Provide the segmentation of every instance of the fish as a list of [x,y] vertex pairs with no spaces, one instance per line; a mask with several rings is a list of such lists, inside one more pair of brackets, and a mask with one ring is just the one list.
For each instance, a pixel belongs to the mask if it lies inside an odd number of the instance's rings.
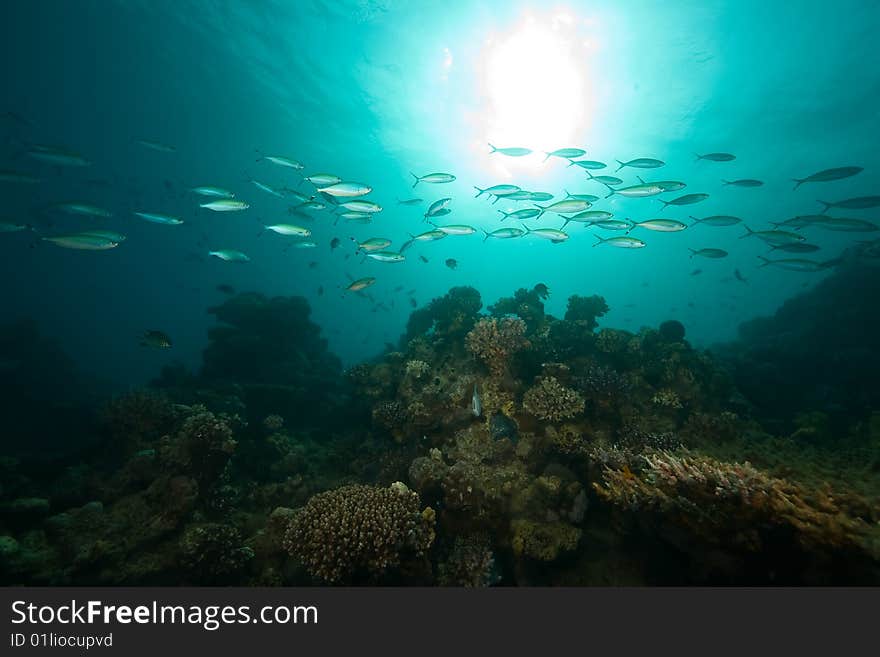
[[659,219],[652,219],[639,222],[633,224],[631,229],[638,228],[645,228],[649,230],[660,232],[676,232],[684,230],[687,228],[687,224],[676,220],[657,218]]
[[577,214],[564,217],[565,221],[562,227],[564,229],[567,224],[572,221],[582,223],[591,224],[600,221],[606,221],[612,218],[614,214],[606,211],[588,210]]
[[468,225],[448,225],[444,226],[436,226],[436,229],[448,235],[458,235],[456,236],[470,235],[476,233],[476,228]]
[[820,171],[801,179],[792,179],[796,184],[793,189],[798,189],[801,184],[809,182],[825,182],[838,180],[854,176],[863,171],[863,167],[853,166],[834,168]]
[[409,298],[409,303],[412,308],[416,308],[418,304],[417,305],[417,301],[413,298]]
[[621,248],[636,249],[645,247],[646,243],[639,239],[627,236],[623,236],[607,238],[603,238],[594,234],[597,241],[593,246],[608,245]]
[[647,184],[656,185],[660,187],[665,191],[677,191],[682,189],[686,187],[686,183],[679,181],[656,181],[647,183],[639,176],[637,176],[638,180],[643,184]]
[[764,182],[759,180],[753,179],[740,179],[732,181],[724,180],[722,178],[722,183],[726,186],[751,187],[758,187],[763,186]]
[[185,222],[181,219],[175,216],[156,213],[138,212],[134,212],[135,215],[147,221],[154,223],[165,225],[179,225]]
[[523,200],[528,200],[540,202],[547,201],[551,200],[554,196],[553,194],[546,192],[530,192],[528,199]]
[[339,218],[346,219],[344,220],[365,223],[369,223],[372,221],[373,213],[363,212],[345,212],[340,214],[339,213]]
[[790,242],[792,243],[771,244],[771,250],[779,250],[791,253],[806,253],[818,251],[821,247],[803,242]]
[[242,252],[236,250],[226,249],[224,250],[219,250],[209,251],[209,255],[228,262],[249,262],[250,258]]
[[632,229],[633,223],[628,220],[624,220],[604,219],[590,222],[590,225],[607,230],[624,230],[628,231]]
[[700,269],[695,269],[689,274],[692,276],[696,276],[702,273],[702,270]]
[[328,194],[333,197],[354,197],[363,196],[373,191],[373,188],[363,183],[351,182],[340,182],[335,184],[319,188],[317,190],[323,194]]
[[331,250],[334,250],[340,245],[341,241],[338,237],[333,237],[330,242],[330,246]]
[[445,238],[447,235],[447,233],[443,231],[435,229],[421,233],[417,235],[410,235],[412,241],[434,241]]
[[809,272],[817,272],[828,268],[831,263],[822,263],[804,259],[789,259],[771,260],[762,256],[758,256],[762,261],[760,267],[771,266],[792,271]]
[[199,207],[211,210],[217,212],[222,212],[241,211],[250,208],[249,204],[243,201],[229,198],[226,198],[202,204]]
[[272,225],[264,225],[264,229],[286,236],[293,236],[307,238],[311,236],[312,232],[310,229],[291,224],[276,224]]
[[535,205],[542,211],[542,213],[549,212],[560,214],[574,214],[582,212],[589,209],[592,204],[588,201],[580,199],[567,199],[553,203],[548,206]]
[[498,184],[500,185],[495,185],[488,188],[481,188],[474,186],[478,193],[474,196],[477,198],[485,194],[497,196],[501,197],[521,191],[521,188],[515,185],[505,184]]
[[616,171],[620,171],[623,167],[644,168],[656,168],[664,166],[665,162],[657,159],[649,158],[639,158],[624,162],[616,159],[619,165]]
[[341,207],[351,211],[367,213],[377,213],[382,211],[382,206],[375,202],[363,199],[356,199],[354,200],[346,201],[339,204],[339,207]]
[[734,275],[736,279],[744,283],[748,283],[747,279],[743,276],[739,269],[735,269],[734,271]]
[[513,147],[499,148],[490,143],[489,146],[491,148],[490,155],[496,153],[496,152],[510,157],[519,157],[526,156],[532,153],[531,149],[519,147]]
[[504,195],[504,200],[509,201],[515,201],[532,200],[532,192],[525,190],[521,190],[519,191]]
[[419,258],[422,262],[427,263],[429,262],[429,259],[423,255],[420,255]]
[[40,179],[25,173],[11,170],[0,170],[0,182],[24,184],[35,184],[40,182]]
[[701,223],[712,226],[719,226],[717,227],[734,225],[739,223],[742,221],[739,217],[724,215],[713,215],[701,219],[694,216],[689,217],[694,220],[694,225]]
[[413,184],[413,188],[420,182],[435,184],[439,184],[450,183],[456,180],[456,176],[448,173],[431,173],[420,177],[413,173],[410,174],[416,179]]
[[89,230],[79,233],[77,235],[95,237],[101,239],[105,239],[113,242],[120,243],[126,240],[126,236],[118,232],[110,230]]
[[747,232],[739,238],[741,239],[753,236],[757,237],[770,244],[781,244],[795,242],[805,241],[805,237],[797,233],[779,230],[757,231],[751,230],[748,226],[744,226]]
[[295,190],[290,189],[286,187],[284,187],[279,190],[291,196],[292,196],[302,204],[314,200],[315,196],[309,196],[301,193]]
[[324,289],[322,285],[319,285],[318,289],[317,287],[317,293],[319,296],[323,296],[324,293]]
[[778,228],[781,226],[798,230],[814,224],[823,220],[831,218],[826,215],[799,215],[781,222],[771,222],[774,227]]
[[588,170],[599,170],[607,167],[605,163],[599,161],[585,160],[571,160],[569,166],[577,166],[583,169]]
[[106,209],[89,204],[80,202],[66,202],[52,205],[49,210],[55,210],[67,214],[87,216],[107,218],[111,217],[112,213]]
[[30,150],[26,151],[26,155],[33,159],[58,166],[81,167],[91,166],[92,162],[80,154],[60,147],[34,144]]
[[0,222],[0,233],[11,233],[20,232],[28,230],[33,230],[32,226],[25,224],[16,224],[8,222]]
[[410,199],[402,200],[398,200],[398,205],[411,206],[420,205],[424,200],[420,198],[412,198]]
[[604,198],[608,198],[614,195],[618,195],[630,198],[643,198],[657,195],[666,191],[658,185],[641,183],[641,184],[626,187],[618,189],[613,189],[609,187],[609,194]]
[[199,186],[199,187],[190,188],[192,192],[202,196],[226,199],[230,199],[235,197],[234,193],[225,189],[213,186]]
[[585,200],[591,203],[593,203],[599,200],[598,196],[590,194],[572,194],[567,190],[563,190],[566,196],[566,199],[572,198],[580,200]]
[[374,251],[366,254],[366,256],[379,262],[390,263],[402,262],[406,259],[402,253],[389,251]]
[[593,176],[588,170],[587,172],[589,179],[594,181],[599,182],[607,186],[614,186],[622,184],[623,180],[617,177],[613,176],[602,175],[598,176]]
[[728,153],[709,153],[703,155],[695,154],[696,160],[694,161],[705,160],[717,162],[728,162],[736,159],[735,155]]
[[526,208],[511,212],[506,212],[499,210],[497,211],[503,215],[501,221],[512,218],[516,221],[521,221],[541,216],[544,211],[539,208]]
[[342,182],[342,178],[332,174],[318,173],[303,178],[303,180],[308,182],[317,187],[327,187]]
[[471,412],[474,417],[480,417],[482,414],[482,407],[480,395],[479,395],[477,386],[478,385],[474,384],[471,403]]
[[531,234],[541,238],[550,240],[554,243],[560,243],[569,239],[569,235],[561,230],[549,228],[530,229],[523,224],[523,228],[526,234]]
[[452,198],[442,198],[432,203],[424,215],[425,220],[430,217],[443,216],[439,213],[443,210],[446,209]]
[[722,249],[716,248],[710,248],[692,249],[688,249],[691,253],[691,259],[695,256],[699,256],[714,259],[724,258],[728,256],[728,252]]
[[859,219],[826,217],[825,219],[814,221],[811,225],[834,231],[849,232],[872,232],[878,230],[878,226],[869,221]]
[[162,331],[154,330],[148,330],[140,337],[140,345],[148,347],[166,349],[172,347],[172,342],[169,336]]
[[677,206],[688,205],[704,201],[709,198],[709,195],[704,193],[696,193],[692,194],[688,194],[677,198],[667,202],[661,199],[657,199],[664,204],[662,210],[671,205]]
[[485,242],[488,238],[507,239],[516,238],[522,236],[525,231],[517,228],[509,227],[511,228],[501,228],[490,232],[483,229],[485,235],[484,240]]
[[55,244],[60,247],[77,250],[107,250],[115,248],[120,244],[118,242],[102,237],[85,234],[73,234],[71,235],[63,235],[44,237],[41,239]]
[[545,157],[543,161],[545,162],[552,156],[567,159],[572,159],[580,157],[586,154],[585,150],[578,148],[564,148],[549,152],[545,152]]
[[261,182],[253,179],[249,181],[258,188],[274,196],[279,197],[283,197],[283,193],[279,191],[266,184]]
[[298,241],[291,244],[292,247],[298,249],[309,249],[318,247],[316,242],[310,241]]
[[381,251],[391,245],[392,241],[386,238],[374,237],[368,239],[362,242],[358,242],[354,237],[349,238],[357,244],[357,252],[361,251],[370,252]]
[[311,200],[312,201],[307,201],[295,206],[290,206],[287,211],[292,214],[298,212],[302,209],[313,210],[322,210],[326,209],[326,205],[322,202]]
[[216,289],[222,293],[230,296],[235,293],[235,288],[228,284],[220,284],[216,286]]
[[140,145],[150,150],[166,153],[176,153],[177,149],[176,147],[157,141],[145,139],[137,139],[136,142]]
[[349,291],[357,292],[362,290],[374,284],[378,280],[374,277],[365,277],[352,281],[344,290]]
[[264,155],[257,159],[257,162],[264,160],[268,161],[279,166],[293,169],[299,171],[304,169],[304,165],[297,161],[286,157],[274,155]]
[[[825,206],[822,211],[823,213],[828,211],[832,207],[836,208],[851,209],[865,209],[880,206],[880,196],[867,196],[848,199],[842,201],[830,202],[819,200],[817,202]],[[0,180],[2,180],[2,175],[0,175]]]
[[456,260],[451,258],[445,260],[445,264],[448,268],[453,269],[453,270],[457,268],[458,264]]

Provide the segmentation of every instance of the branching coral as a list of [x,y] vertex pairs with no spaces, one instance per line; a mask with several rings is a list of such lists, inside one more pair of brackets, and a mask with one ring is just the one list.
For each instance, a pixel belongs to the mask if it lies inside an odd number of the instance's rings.
[[513,354],[529,347],[529,341],[525,338],[526,326],[522,320],[517,318],[482,318],[467,335],[465,342],[467,349],[474,355],[478,357],[486,364],[493,376],[502,376],[508,371],[510,358]]
[[433,541],[434,512],[429,507],[420,512],[419,496],[404,486],[384,488],[361,485],[350,485],[315,495],[294,516],[286,533],[284,544],[289,553],[300,560],[312,576],[329,583],[349,582],[361,577],[371,581],[379,580],[387,573],[400,567],[405,560],[422,557]]
[[794,532],[803,546],[814,548],[847,548],[864,549],[867,526],[862,520],[847,515],[829,491],[812,491],[790,481],[773,477],[747,463],[726,463],[688,452],[678,453],[660,451],[642,457],[645,466],[635,473],[627,464],[620,468],[605,466],[602,483],[594,483],[594,488],[601,497],[619,506],[632,510],[656,510],[697,534],[715,541],[725,541],[726,532],[733,532],[737,544],[751,550],[761,550],[761,532],[783,526]]
[[661,407],[673,409],[679,409],[683,407],[682,403],[677,393],[668,389],[662,389],[655,393],[652,398],[652,403]]
[[523,408],[531,414],[540,419],[554,422],[573,417],[583,412],[585,400],[577,391],[561,385],[555,377],[541,377],[536,385],[529,389],[523,397]]

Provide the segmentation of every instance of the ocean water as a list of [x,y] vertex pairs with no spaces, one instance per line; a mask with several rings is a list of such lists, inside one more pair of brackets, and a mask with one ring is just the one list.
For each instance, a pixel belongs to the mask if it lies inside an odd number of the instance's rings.
[[[215,319],[207,310],[229,298],[218,285],[271,296],[303,296],[330,349],[346,369],[381,356],[387,345],[398,345],[410,313],[456,286],[474,286],[487,305],[519,288],[547,285],[546,313],[562,318],[570,295],[603,295],[610,309],[598,325],[636,332],[674,318],[684,325],[689,343],[697,350],[735,341],[742,323],[774,314],[785,302],[815,288],[876,234],[869,225],[853,232],[809,226],[797,232],[820,249],[803,255],[775,251],[745,229],[759,231],[796,216],[820,214],[819,200],[833,201],[880,194],[877,128],[880,117],[880,71],[874,51],[880,13],[872,2],[721,0],[545,2],[358,0],[301,1],[40,0],[8,3],[3,10],[2,168],[40,178],[38,183],[3,182],[3,220],[34,229],[0,235],[1,324],[29,319],[107,393],[140,388],[174,362],[197,372]],[[688,226],[678,233],[636,228],[627,234],[570,222],[564,244],[527,234],[514,239],[483,239],[484,232],[504,227],[562,228],[565,216],[548,212],[536,219],[502,221],[499,212],[534,207],[531,202],[475,197],[475,190],[502,183],[565,198],[566,192],[597,195],[592,207],[626,220],[676,219]],[[293,217],[288,210],[299,202],[287,192],[276,198],[251,182],[317,194],[300,176],[317,172],[367,184],[382,209],[367,226],[337,218],[332,207]],[[403,263],[366,260],[349,238],[386,237],[398,252],[411,236],[433,228],[422,218],[430,202],[449,197],[451,212],[436,223],[470,225],[477,233],[408,245]],[[608,166],[592,174],[619,176],[626,186],[655,181],[682,181],[685,188],[637,199],[614,195],[567,159],[543,153],[575,147]],[[41,238],[98,229],[124,233],[125,241],[106,251],[64,249]],[[210,212],[190,189],[201,184],[226,188],[251,206],[243,212]],[[31,157],[37,143],[66,148],[91,161],[89,166],[55,166]],[[296,238],[262,230],[262,225],[288,222],[310,228],[314,248],[295,248]],[[73,200],[107,209],[112,217],[61,214],[51,206]],[[825,169],[860,166],[858,174],[828,182],[793,183]],[[809,259],[817,271],[791,271],[763,264],[759,257]],[[880,222],[880,207],[830,210],[833,216]],[[174,344],[169,350],[143,347],[140,339],[146,330],[161,330]],[[646,247],[632,250],[599,243],[595,236],[640,238]],[[733,215],[742,222],[723,227],[694,223],[690,216]],[[166,213],[183,219],[181,226],[141,221],[133,212]],[[217,248],[243,251],[250,262],[225,262],[208,254]],[[694,193],[708,194],[707,200],[679,207],[658,202]],[[659,169],[617,168],[635,157],[662,160]],[[454,174],[451,184],[412,183],[433,171]],[[262,155],[285,156],[303,164],[302,172],[273,164]],[[526,158],[493,153],[489,145],[532,149]],[[364,294],[345,291],[352,279],[376,277]],[[692,257],[692,249],[724,249],[723,259]],[[738,179],[760,179],[759,188],[723,184]],[[705,153],[730,153],[732,161],[696,159]],[[140,139],[171,146],[157,151]]]

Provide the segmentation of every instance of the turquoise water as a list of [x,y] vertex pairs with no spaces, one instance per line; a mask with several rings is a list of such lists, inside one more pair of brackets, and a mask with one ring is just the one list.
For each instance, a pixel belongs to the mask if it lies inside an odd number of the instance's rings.
[[[632,232],[648,244],[644,249],[595,248],[592,234],[621,235],[570,223],[568,243],[555,244],[533,237],[483,242],[477,235],[412,245],[404,263],[361,262],[348,238],[389,237],[398,248],[408,235],[431,228],[420,218],[428,202],[452,196],[450,221],[490,230],[500,226],[498,210],[515,204],[473,198],[473,187],[506,183],[540,191],[603,194],[608,190],[560,158],[490,156],[487,143],[544,151],[575,146],[615,170],[615,159],[657,157],[667,164],[658,170],[624,169],[619,176],[632,185],[637,178],[686,181],[683,192],[711,195],[704,203],[661,211],[656,198],[600,200],[594,207],[637,220],[732,214],[756,231],[788,217],[820,211],[816,199],[838,200],[877,192],[876,131],[880,69],[871,65],[878,15],[870,3],[659,2],[521,3],[495,2],[130,2],[17,3],[4,25],[5,97],[6,168],[29,171],[44,180],[39,186],[3,185],[7,217],[59,232],[99,225],[126,233],[128,240],[110,252],[67,251],[25,235],[3,235],[2,284],[6,316],[32,316],[80,362],[103,377],[126,384],[141,383],[173,359],[196,365],[210,319],[204,310],[223,298],[215,286],[307,297],[335,352],[351,365],[397,340],[410,310],[406,290],[421,304],[459,284],[475,285],[487,301],[542,281],[551,288],[548,311],[560,315],[570,293],[604,294],[611,308],[603,324],[633,329],[674,317],[685,323],[690,340],[702,346],[732,338],[739,321],[771,312],[787,298],[826,275],[756,267],[768,248],[756,238],[739,240],[743,227],[692,226],[682,233]],[[308,173],[327,172],[370,184],[383,210],[372,225],[334,225],[327,211],[311,212],[315,249],[284,249],[285,237],[260,233],[260,222],[285,221],[291,200],[272,197],[249,183],[250,177],[277,187],[297,187],[295,172],[257,160],[256,149],[297,159]],[[88,168],[53,168],[19,156],[31,142],[66,145],[94,162]],[[186,189],[203,183],[228,187],[252,206],[242,213],[208,213]],[[40,208],[74,198],[111,209],[110,220],[62,216],[50,227]],[[829,260],[866,234],[809,229],[804,233],[821,248],[814,260]],[[849,164],[865,168],[857,177],[793,188],[791,179]],[[369,299],[340,294],[349,276],[376,276],[371,293],[390,310],[374,312]],[[137,336],[153,327],[171,335],[175,349],[162,353],[140,349]],[[186,224],[160,227],[132,217],[135,210],[181,215]],[[453,172],[455,183],[411,187],[411,173]],[[207,257],[209,248],[242,249],[253,260],[243,266]],[[726,260],[689,259],[688,248],[728,249]],[[761,188],[724,187],[721,179],[756,178],[766,182]],[[694,161],[694,152],[735,153],[733,162]],[[174,145],[175,153],[148,151],[136,138]],[[558,216],[546,215],[529,226],[561,227]],[[844,211],[841,215],[872,220],[877,209]],[[396,205],[413,194],[426,200],[420,208]],[[334,235],[344,240],[335,251],[328,247]],[[454,272],[443,264],[448,257],[459,261]],[[738,268],[748,285],[733,278]]]

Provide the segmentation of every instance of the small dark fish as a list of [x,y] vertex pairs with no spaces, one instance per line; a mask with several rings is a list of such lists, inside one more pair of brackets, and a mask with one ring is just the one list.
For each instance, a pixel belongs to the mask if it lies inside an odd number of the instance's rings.
[[550,290],[546,285],[542,283],[538,283],[532,290],[542,299],[547,299],[550,294]]
[[143,346],[157,348],[169,348],[172,346],[172,342],[168,335],[161,331],[155,330],[148,330],[142,335],[140,344]]
[[690,275],[693,276],[694,276],[698,275],[702,273],[702,270],[700,269],[696,269],[692,271]]
[[309,266],[310,269],[314,269],[318,267],[319,263],[316,261],[310,261],[308,266]]
[[404,288],[404,286],[403,285],[399,285],[395,287],[393,291],[396,292],[401,292]]
[[410,298],[409,301],[410,305],[414,308],[418,307],[417,306],[417,302],[414,298]]
[[740,281],[744,283],[745,283],[749,282],[743,276],[739,269],[735,269],[734,274],[735,278]]
[[233,295],[235,291],[234,287],[228,284],[220,284],[216,286],[217,290],[224,294]]
[[411,296],[415,294],[416,290],[414,289],[412,289],[407,292],[407,295]]
[[451,258],[450,258],[445,261],[446,266],[451,269],[456,269],[458,264],[456,260]]
[[425,262],[423,263],[428,263],[429,261],[424,255],[420,255],[419,257],[421,261]]
[[331,250],[335,249],[339,246],[341,242],[339,238],[337,237],[333,237],[330,242],[330,246]]
[[323,286],[319,286],[317,290],[317,292],[319,296],[323,296],[324,292],[324,290]]

